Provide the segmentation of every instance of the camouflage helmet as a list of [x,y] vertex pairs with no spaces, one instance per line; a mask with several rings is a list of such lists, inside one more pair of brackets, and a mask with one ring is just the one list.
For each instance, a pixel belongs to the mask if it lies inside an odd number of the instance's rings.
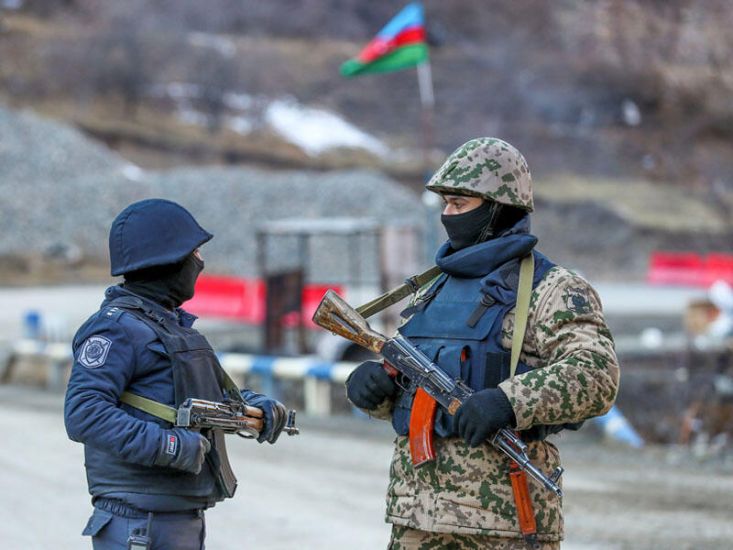
[[534,209],[532,195],[531,175],[525,158],[514,146],[500,139],[489,137],[482,137],[470,140],[455,150],[447,159],[426,185],[426,189],[438,193],[476,196],[499,203],[514,206],[530,212]]

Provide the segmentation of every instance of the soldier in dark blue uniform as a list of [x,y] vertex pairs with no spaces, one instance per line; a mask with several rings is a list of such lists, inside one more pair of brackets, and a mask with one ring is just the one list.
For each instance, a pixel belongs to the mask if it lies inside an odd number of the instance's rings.
[[[135,406],[128,396],[138,396],[176,408],[188,397],[211,400],[239,399],[206,339],[192,327],[195,317],[178,307],[193,296],[195,281],[205,265],[198,249],[212,238],[180,204],[158,198],[135,202],[120,213],[112,224],[109,239],[112,276],[124,275],[124,283],[107,289],[102,307],[81,326],[73,341],[74,363],[65,401],[65,425],[70,439],[84,443],[86,472],[94,511],[82,534],[91,536],[95,550],[125,549],[139,539],[141,548],[188,550],[204,548],[204,510],[235,493],[236,480],[230,469],[222,433],[212,430],[203,433],[179,428]],[[263,409],[265,424],[257,441],[274,443],[285,425],[287,412],[281,403],[246,389],[240,393],[246,404]]]

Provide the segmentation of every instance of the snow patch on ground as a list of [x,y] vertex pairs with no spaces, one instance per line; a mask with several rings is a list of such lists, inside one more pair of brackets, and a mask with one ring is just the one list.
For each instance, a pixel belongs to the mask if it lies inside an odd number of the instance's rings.
[[[223,117],[223,126],[242,135],[246,135],[259,128],[268,127],[287,141],[296,145],[311,156],[318,156],[331,149],[338,148],[360,148],[382,157],[389,154],[389,149],[383,142],[352,124],[337,114],[327,110],[303,105],[293,98],[275,99],[256,97],[242,93],[229,92],[223,96],[222,100],[228,111]],[[176,103],[178,119],[186,124],[198,126],[208,126],[208,115],[195,105],[201,97],[201,88],[195,84],[176,82],[154,87],[152,93],[159,97],[166,96]]]
[[128,179],[135,182],[141,182],[145,180],[145,172],[142,168],[132,163],[126,163],[121,170],[123,175]]
[[193,32],[188,34],[188,41],[192,46],[207,49],[212,49],[224,57],[230,58],[234,56],[237,50],[234,41],[229,38],[209,33],[197,32]]
[[251,119],[247,117],[241,116],[232,116],[227,118],[225,123],[227,127],[233,131],[242,135],[246,135],[252,131],[254,127],[254,125]]
[[307,153],[311,155],[318,155],[329,149],[340,147],[361,148],[381,156],[387,154],[387,147],[380,141],[330,111],[304,106],[292,100],[276,100],[271,103],[265,113],[265,120],[273,129],[288,141],[297,145]]

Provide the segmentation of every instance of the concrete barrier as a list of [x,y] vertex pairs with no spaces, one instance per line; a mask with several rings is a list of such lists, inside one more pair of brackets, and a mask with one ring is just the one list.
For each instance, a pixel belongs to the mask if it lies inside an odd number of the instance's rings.
[[8,383],[12,378],[16,367],[19,360],[26,358],[36,359],[46,366],[45,378],[47,388],[56,391],[60,391],[64,388],[67,373],[73,358],[70,352],[70,344],[25,339],[17,341],[5,355],[0,376],[0,383]]

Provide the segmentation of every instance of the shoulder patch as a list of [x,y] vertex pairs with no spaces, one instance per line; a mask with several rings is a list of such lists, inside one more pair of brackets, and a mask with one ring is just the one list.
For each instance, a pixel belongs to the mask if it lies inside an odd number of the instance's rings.
[[81,347],[78,358],[79,363],[88,368],[97,368],[102,366],[105,362],[112,344],[112,341],[105,337],[100,335],[96,335],[88,338]]
[[585,289],[577,287],[570,287],[566,289],[563,297],[567,310],[577,314],[588,314],[591,310],[591,306]]

